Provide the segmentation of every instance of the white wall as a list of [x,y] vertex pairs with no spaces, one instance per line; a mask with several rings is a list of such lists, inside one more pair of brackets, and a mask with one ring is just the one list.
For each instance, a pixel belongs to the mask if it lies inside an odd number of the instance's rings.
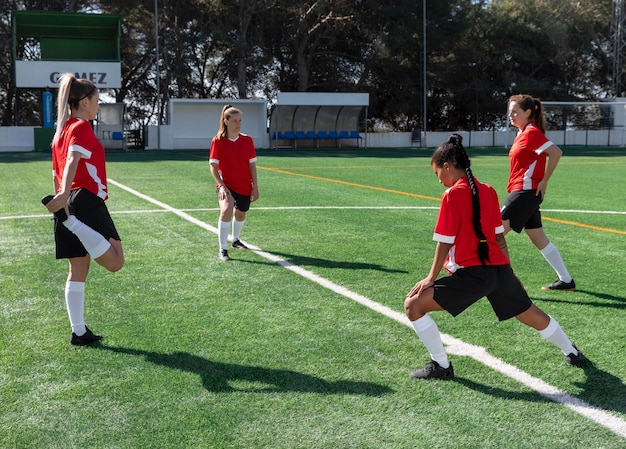
[[[145,148],[149,150],[162,149],[209,149],[211,138],[216,134],[216,128],[212,127],[204,130],[204,136],[197,131],[191,137],[182,130],[174,125],[161,125],[160,127],[152,126],[147,127],[145,135],[146,144]],[[620,128],[611,130],[583,131],[548,131],[548,136],[556,145],[605,146],[626,146],[626,132]],[[34,127],[0,127],[0,152],[23,152],[34,151]],[[463,138],[463,142],[466,147],[478,146],[485,147],[509,147],[512,143],[516,133],[512,130],[496,132],[483,131],[479,132],[458,132]],[[361,133],[367,147],[376,148],[412,147],[419,146],[411,143],[411,132],[403,133]],[[422,135],[420,147],[436,147],[448,139],[452,132],[429,132]],[[244,131],[252,136],[257,148],[270,148],[268,133],[257,131],[257,135]],[[248,125],[244,122],[244,129]]]
[[[221,99],[217,100],[203,99],[171,99],[169,105],[170,127],[165,130],[161,126],[161,148],[186,149],[208,149],[212,138],[217,134],[223,105],[230,104],[241,110],[243,123],[241,132],[252,137],[257,148],[269,148],[269,138],[267,130],[267,100],[227,100]],[[168,141],[171,132],[172,146],[164,146]]]
[[34,138],[34,127],[0,127],[0,151],[5,152],[23,152],[34,151],[35,147]]

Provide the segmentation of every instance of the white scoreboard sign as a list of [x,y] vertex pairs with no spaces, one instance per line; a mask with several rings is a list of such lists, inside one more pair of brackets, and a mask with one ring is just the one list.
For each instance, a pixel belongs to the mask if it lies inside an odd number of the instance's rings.
[[57,88],[59,77],[64,73],[72,73],[78,78],[83,78],[91,80],[99,89],[114,88],[121,88],[121,62],[93,62],[71,61],[16,61],[16,86],[19,88]]

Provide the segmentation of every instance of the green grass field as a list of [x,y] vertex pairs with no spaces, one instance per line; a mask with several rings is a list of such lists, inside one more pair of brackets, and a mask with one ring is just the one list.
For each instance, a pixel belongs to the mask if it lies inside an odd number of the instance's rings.
[[[51,192],[49,153],[0,153],[0,319],[0,448],[569,448],[626,448],[626,205],[626,149],[566,148],[542,206],[546,232],[560,251],[579,288],[576,292],[543,292],[539,288],[557,277],[524,234],[507,236],[513,267],[537,305],[553,316],[592,362],[583,369],[569,367],[558,349],[515,320],[499,323],[485,299],[455,319],[442,312],[432,314],[448,343],[458,340],[488,352],[450,349],[457,377],[452,381],[412,381],[407,374],[428,361],[428,354],[412,329],[392,314],[402,317],[405,293],[429,271],[435,245],[432,236],[442,189],[430,167],[431,149],[299,150],[259,151],[260,200],[253,205],[241,238],[260,251],[231,251],[231,263],[218,261],[216,201],[205,152],[181,151],[114,153],[108,154],[109,207],[123,240],[127,265],[115,275],[94,264],[87,283],[86,322],[105,339],[94,347],[70,347],[70,329],[63,297],[68,262],[55,260],[51,218],[38,199]],[[508,165],[505,149],[470,149],[475,177],[494,186],[504,200]],[[370,299],[378,311],[360,304],[359,298]]]

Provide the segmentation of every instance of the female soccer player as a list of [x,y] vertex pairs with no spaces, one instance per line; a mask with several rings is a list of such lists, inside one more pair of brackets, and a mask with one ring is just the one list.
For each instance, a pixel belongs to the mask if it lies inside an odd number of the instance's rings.
[[[454,370],[446,355],[437,325],[427,313],[444,309],[455,317],[485,295],[488,299],[498,319],[502,321],[514,317],[523,323],[539,331],[540,335],[561,349],[569,365],[581,366],[586,358],[571,342],[556,321],[532,303],[521,283],[513,273],[509,261],[497,194],[491,186],[481,183],[474,177],[470,167],[470,160],[462,144],[462,137],[454,133],[448,141],[439,146],[432,156],[431,165],[440,183],[448,188],[443,195],[433,238],[437,243],[431,269],[427,277],[416,284],[405,299],[405,312],[419,337],[430,353],[431,360],[424,368],[411,373],[411,377],[421,379],[440,378],[449,379],[454,377]],[[444,265],[450,275],[436,279]]]
[[576,289],[575,283],[567,269],[558,250],[548,239],[543,229],[539,207],[544,198],[548,182],[562,155],[562,150],[545,137],[545,127],[541,101],[528,95],[520,95],[509,97],[509,118],[513,126],[517,127],[519,131],[509,152],[510,171],[507,189],[509,195],[502,206],[501,211],[506,235],[512,229],[519,234],[523,228],[533,244],[534,244],[558,275],[558,279],[550,285],[543,286],[542,290],[559,290],[572,291]]
[[244,250],[248,249],[240,239],[246,215],[251,203],[259,198],[256,167],[257,156],[252,138],[240,132],[242,124],[242,115],[240,110],[230,105],[226,105],[222,110],[218,134],[212,139],[209,155],[211,173],[216,183],[217,195],[220,211],[218,226],[219,233],[218,237],[220,246],[219,257],[222,261],[229,261],[228,246],[228,237],[234,210],[234,219],[232,223],[232,248]]
[[55,216],[54,230],[57,259],[69,258],[69,272],[65,289],[66,306],[72,330],[70,344],[75,345],[86,345],[101,340],[103,336],[94,334],[85,324],[84,315],[85,283],[89,271],[91,258],[111,272],[119,271],[124,263],[123,248],[117,231],[105,204],[108,194],[104,147],[95,135],[90,121],[96,118],[99,107],[99,92],[91,80],[75,78],[70,72],[60,77],[57,110],[58,115],[55,135],[52,144],[52,164],[55,195],[46,196],[41,200]]

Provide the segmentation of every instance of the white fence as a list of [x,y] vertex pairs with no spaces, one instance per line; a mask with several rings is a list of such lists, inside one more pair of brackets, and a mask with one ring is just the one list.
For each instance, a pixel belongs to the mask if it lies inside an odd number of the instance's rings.
[[[547,135],[556,145],[563,146],[567,145],[590,146],[613,146],[624,147],[626,143],[626,134],[623,128],[614,128],[601,130],[588,130],[548,131]],[[430,132],[421,134],[419,143],[412,141],[413,136],[411,132],[399,133],[363,133],[363,141],[359,145],[374,148],[431,147],[436,147],[447,139],[452,132]],[[145,137],[145,149],[208,149],[210,145],[210,136],[184,141],[175,137],[181,133],[176,133],[172,125],[163,125],[159,127],[154,126],[148,127]],[[35,151],[34,130],[38,127],[0,127],[0,152],[24,152]],[[463,136],[463,142],[466,147],[478,146],[483,147],[507,147],[511,145],[516,133],[512,128],[510,131],[480,131],[476,132],[458,131],[457,133]],[[269,134],[253,136],[257,148],[269,148],[270,139]]]

